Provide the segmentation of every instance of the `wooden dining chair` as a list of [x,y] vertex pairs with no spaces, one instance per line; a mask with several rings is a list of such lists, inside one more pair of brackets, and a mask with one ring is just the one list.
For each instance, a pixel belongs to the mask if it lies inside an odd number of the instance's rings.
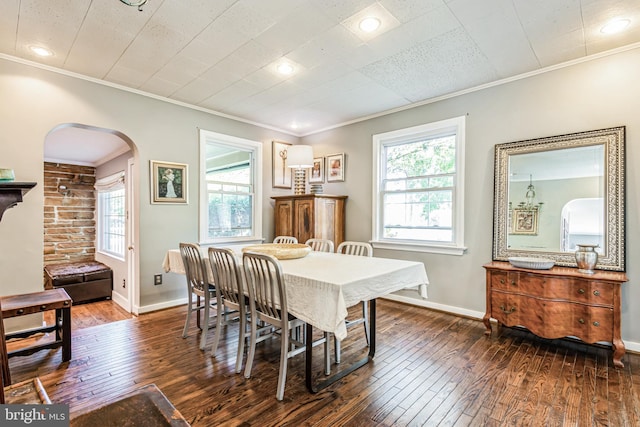
[[[266,337],[257,330],[257,324],[259,320],[276,328],[281,333],[277,334],[271,333],[271,336],[279,335],[281,340],[279,375],[276,393],[277,400],[283,399],[286,380],[288,359],[305,352],[305,339],[313,339],[304,335],[305,323],[288,312],[288,308],[284,277],[280,263],[276,258],[269,255],[250,252],[244,252],[243,257],[243,262],[247,286],[251,294],[250,308],[252,321],[250,325],[250,346],[245,369],[245,377],[250,379],[255,352],[256,342]],[[325,371],[328,372],[329,354],[328,341],[325,337],[316,341],[313,345],[324,344],[325,362]],[[293,335],[295,330],[304,332],[300,338]]]
[[327,239],[311,238],[306,241],[305,244],[311,247],[312,250],[318,252],[334,252],[334,245],[333,241]]
[[273,243],[295,244],[299,243],[298,242],[297,238],[292,236],[276,236],[273,241]]
[[[207,334],[209,327],[210,307],[220,308],[219,296],[216,292],[215,286],[209,282],[206,265],[204,262],[199,245],[190,243],[180,243],[180,251],[185,270],[188,292],[188,300],[187,315],[183,332],[183,338],[187,337],[192,312],[196,311],[197,317],[197,325],[201,330],[200,349],[204,351],[206,344]],[[200,311],[204,312],[203,326],[201,326],[200,317]],[[195,305],[193,299],[194,295],[196,298]]]
[[216,329],[210,356],[215,357],[223,327],[227,322],[226,313],[237,310],[239,322],[238,343],[235,372],[240,373],[241,371],[245,340],[249,335],[247,328],[248,315],[250,310],[249,303],[249,298],[245,288],[241,269],[232,250],[223,248],[209,247],[208,256],[220,305],[217,309],[219,313],[225,312],[225,316],[218,315],[216,319]]
[[[373,248],[368,242],[344,241],[336,248],[336,253],[347,255],[373,257]],[[368,301],[362,301],[362,312],[363,314],[361,318],[351,319],[346,319],[346,327],[348,328],[359,324],[363,324],[367,345],[369,345],[369,330]],[[340,363],[341,359],[341,354],[340,341],[334,338],[334,346],[336,363]]]

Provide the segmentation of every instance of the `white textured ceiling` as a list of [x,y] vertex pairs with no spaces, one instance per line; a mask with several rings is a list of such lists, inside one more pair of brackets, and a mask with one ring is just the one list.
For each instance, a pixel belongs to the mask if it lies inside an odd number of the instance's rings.
[[[143,91],[298,135],[303,135],[480,85],[640,42],[640,0],[379,0],[149,0],[141,12],[116,0],[1,0],[0,5],[0,52]],[[375,11],[385,13],[390,22],[384,33],[372,38],[357,35],[350,30],[357,17]],[[632,20],[627,32],[604,36],[599,29],[609,19],[623,16]],[[296,72],[287,78],[275,74],[273,64],[284,57],[296,65]],[[50,58],[37,58],[28,48],[32,45],[46,46],[55,52]]]

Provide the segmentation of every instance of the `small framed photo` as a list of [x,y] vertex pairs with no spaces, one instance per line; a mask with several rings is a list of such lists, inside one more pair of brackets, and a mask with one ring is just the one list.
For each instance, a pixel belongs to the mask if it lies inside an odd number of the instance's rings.
[[325,167],[324,165],[325,161],[324,157],[319,157],[313,159],[313,165],[310,172],[309,179],[309,183],[324,183],[325,179]]
[[272,141],[272,177],[273,181],[272,186],[274,188],[283,188],[292,189],[292,169],[287,167],[287,150],[292,144],[276,141]]
[[519,209],[515,208],[513,210],[512,229],[511,234],[522,235],[538,235],[538,211],[536,210]]
[[156,204],[188,204],[188,165],[179,163],[165,162],[150,160],[151,203]]
[[327,170],[327,182],[338,182],[345,181],[345,153],[341,153],[337,154],[326,156]]

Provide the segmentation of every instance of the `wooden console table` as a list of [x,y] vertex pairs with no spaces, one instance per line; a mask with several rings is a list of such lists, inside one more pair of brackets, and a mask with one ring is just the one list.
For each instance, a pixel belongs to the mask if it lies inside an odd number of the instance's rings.
[[592,275],[579,273],[576,268],[554,267],[548,270],[532,270],[513,267],[509,262],[492,262],[485,265],[486,273],[486,313],[483,319],[487,336],[492,333],[490,318],[506,326],[521,326],[541,337],[551,339],[567,337],[576,337],[587,343],[607,342],[612,344],[614,367],[624,367],[622,360],[626,348],[621,338],[621,285],[628,280],[625,273],[598,270]]

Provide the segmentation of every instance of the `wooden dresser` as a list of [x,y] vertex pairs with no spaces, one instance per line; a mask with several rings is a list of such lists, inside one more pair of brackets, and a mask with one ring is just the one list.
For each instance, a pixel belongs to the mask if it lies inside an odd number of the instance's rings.
[[628,280],[625,273],[596,270],[592,275],[578,273],[577,269],[566,267],[554,267],[548,270],[533,270],[517,268],[506,262],[492,262],[485,265],[486,273],[486,313],[483,319],[487,335],[491,334],[490,318],[506,326],[523,326],[540,337],[552,339],[566,337],[575,337],[587,343],[605,342],[611,343],[613,350],[613,362],[616,367],[623,367],[622,358],[625,352],[625,347],[621,337],[621,285]]
[[275,210],[274,214],[275,224],[275,236],[283,235],[296,237],[301,244],[312,238],[327,239],[333,241],[336,247],[344,241],[345,229],[345,203],[348,196],[342,196],[318,194],[304,194],[272,197],[275,201]]

